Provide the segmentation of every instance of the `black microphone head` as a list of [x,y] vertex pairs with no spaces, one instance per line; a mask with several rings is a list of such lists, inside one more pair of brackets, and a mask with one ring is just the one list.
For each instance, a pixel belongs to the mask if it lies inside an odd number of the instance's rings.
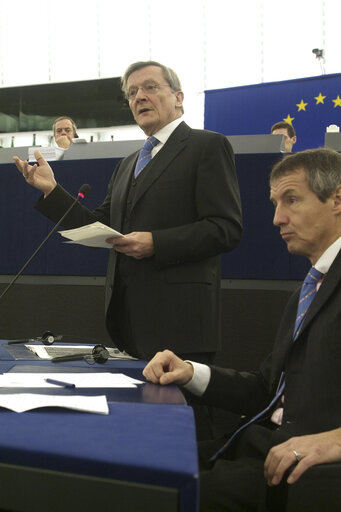
[[97,344],[99,345],[95,345],[92,351],[92,355],[95,362],[101,364],[105,363],[108,359],[109,357],[109,353],[105,346],[101,344]]
[[54,334],[50,331],[48,330],[43,333],[41,338],[36,341],[42,341],[44,345],[50,345],[54,343],[55,339],[55,338]]
[[88,184],[83,184],[80,188],[78,194],[78,196],[80,196],[84,199],[85,196],[90,192],[91,188],[92,187]]

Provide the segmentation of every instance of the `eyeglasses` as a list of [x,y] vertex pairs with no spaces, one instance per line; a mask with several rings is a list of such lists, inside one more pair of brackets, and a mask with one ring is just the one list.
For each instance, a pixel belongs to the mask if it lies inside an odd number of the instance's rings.
[[161,87],[170,87],[170,85],[168,84],[156,84],[152,83],[150,84],[148,83],[138,87],[133,87],[129,89],[126,95],[126,97],[128,101],[132,101],[136,98],[137,94],[140,89],[147,95],[153,95],[157,93]]

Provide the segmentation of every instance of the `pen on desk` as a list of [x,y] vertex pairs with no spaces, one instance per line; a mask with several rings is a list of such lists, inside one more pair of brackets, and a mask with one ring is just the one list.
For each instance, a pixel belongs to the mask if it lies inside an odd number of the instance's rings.
[[47,383],[62,387],[67,388],[75,388],[75,384],[52,379],[50,378],[46,378],[45,380]]

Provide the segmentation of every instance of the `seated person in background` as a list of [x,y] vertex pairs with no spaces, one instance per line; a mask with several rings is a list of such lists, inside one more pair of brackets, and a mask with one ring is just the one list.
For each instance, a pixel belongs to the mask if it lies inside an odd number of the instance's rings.
[[283,479],[283,485],[294,484],[309,467],[323,463],[341,461],[341,345],[340,341],[341,323],[341,154],[329,149],[314,149],[286,156],[274,166],[270,176],[270,198],[274,206],[274,225],[278,227],[290,253],[305,256],[313,264],[302,286],[291,297],[283,313],[273,350],[257,371],[240,371],[184,361],[168,350],[156,354],[142,372],[148,380],[163,385],[173,383],[185,386],[186,390],[201,398],[204,403],[223,408],[248,417],[243,426],[223,441],[217,440],[198,445],[202,468],[200,479],[200,510],[209,512],[226,511],[256,511],[265,509],[257,508],[267,494],[265,483],[276,487]]
[[290,153],[292,152],[292,148],[294,144],[295,144],[297,139],[296,136],[295,131],[292,125],[284,121],[282,121],[274,124],[271,129],[271,134],[280,134],[284,135],[285,143],[285,152]]
[[72,143],[72,138],[78,138],[77,129],[75,122],[71,118],[66,116],[63,116],[56,119],[53,125],[53,129],[54,137],[56,145],[63,149],[68,149]]

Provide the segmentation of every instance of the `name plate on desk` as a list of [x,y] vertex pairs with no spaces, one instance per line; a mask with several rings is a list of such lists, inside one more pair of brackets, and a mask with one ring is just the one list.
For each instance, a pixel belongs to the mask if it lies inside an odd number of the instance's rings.
[[42,147],[40,146],[36,146],[32,147],[28,147],[28,158],[29,162],[36,162],[36,158],[35,157],[34,152],[38,149],[43,157],[46,161],[53,161],[62,159],[64,155],[64,151],[63,149],[51,146]]
[[325,135],[325,147],[336,150],[336,151],[341,152],[341,133],[339,132],[326,132]]

